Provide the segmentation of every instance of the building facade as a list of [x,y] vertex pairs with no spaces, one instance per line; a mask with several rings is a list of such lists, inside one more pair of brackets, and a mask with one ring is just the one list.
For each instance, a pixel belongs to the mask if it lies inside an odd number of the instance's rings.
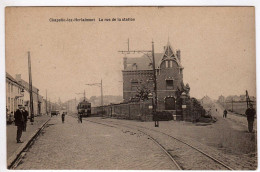
[[18,104],[20,104],[24,105],[24,97],[23,93],[24,89],[23,85],[22,85],[13,78],[10,74],[6,72],[6,107],[8,115],[9,115],[13,116],[15,111],[18,109]]
[[[6,72],[6,108],[8,116],[14,117],[14,112],[18,109],[18,105],[20,104],[24,106],[29,112],[30,113],[31,112],[30,107],[30,98],[29,87],[29,83],[25,81],[22,79],[20,74],[16,74],[15,78],[10,75],[10,74]],[[34,115],[37,115],[46,114],[46,105],[47,103],[45,99],[43,99],[43,96],[39,95],[39,89],[33,86],[33,97]]]
[[[27,107],[29,112],[30,112],[30,96],[29,87],[29,83],[25,81],[21,78],[21,74],[16,74],[16,77],[15,78],[17,82],[21,84],[24,88],[24,106],[26,106]],[[34,115],[40,115],[41,113],[41,99],[39,93],[39,89],[33,86],[32,85],[33,101]]]
[[[181,51],[179,50],[174,51],[169,41],[165,47],[164,45],[164,51],[161,53],[155,53],[155,61],[157,89],[157,100],[158,110],[164,110],[175,111],[181,107],[176,107],[179,105],[178,100],[182,92],[186,91],[188,93],[190,88],[188,84],[184,87],[183,80],[183,67],[181,64]],[[154,95],[154,91],[153,70],[152,66],[151,55],[150,54],[150,58],[145,55],[137,58],[124,58],[124,70],[122,70],[123,78],[123,97],[124,101],[130,101],[136,97],[138,90],[143,88]]]

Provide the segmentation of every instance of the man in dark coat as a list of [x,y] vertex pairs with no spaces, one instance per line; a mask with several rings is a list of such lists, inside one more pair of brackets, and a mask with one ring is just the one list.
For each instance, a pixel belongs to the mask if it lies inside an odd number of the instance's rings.
[[223,113],[223,118],[226,118],[227,116],[227,110],[225,109]]
[[248,124],[248,128],[249,132],[252,132],[253,130],[254,118],[256,113],[255,109],[254,109],[252,104],[250,104],[248,109],[247,109],[245,113],[247,117]]
[[29,115],[27,109],[26,111],[25,107],[23,107],[23,111],[24,123],[23,131],[26,131],[27,124],[28,118]]
[[83,114],[81,112],[79,115],[79,119],[82,124],[82,118]]
[[65,119],[65,113],[63,112],[61,116],[62,118],[62,123],[64,123]]
[[21,138],[24,125],[24,118],[23,114],[22,105],[18,105],[18,108],[20,109],[17,109],[14,115],[15,120],[15,124],[17,127],[17,138],[16,136],[17,143],[24,143],[19,139]]

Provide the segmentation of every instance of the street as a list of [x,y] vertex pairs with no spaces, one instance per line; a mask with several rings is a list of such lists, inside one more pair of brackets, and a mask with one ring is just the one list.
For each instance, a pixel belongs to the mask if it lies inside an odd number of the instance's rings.
[[141,134],[131,132],[125,129],[120,130],[110,127],[92,123],[85,120],[84,119],[82,124],[77,122],[76,118],[67,115],[65,119],[65,123],[63,124],[59,115],[52,118],[48,125],[40,136],[36,141],[24,158],[21,164],[16,169],[87,169],[91,170],[98,169],[98,170],[105,169],[148,169],[177,169],[171,162],[169,158],[152,142],[145,136]]
[[182,144],[176,142],[176,141],[165,135],[166,134],[176,137],[192,145],[219,160],[227,164],[234,169],[256,169],[257,162],[256,158],[255,141],[255,135],[250,133],[246,132],[246,127],[237,122],[230,121],[230,118],[222,119],[221,116],[217,116],[218,120],[214,125],[202,126],[182,121],[160,121],[160,128],[154,128],[154,122],[141,122],[129,120],[121,120],[96,117],[84,118],[82,124],[78,122],[75,116],[66,115],[64,125],[61,121],[61,116],[55,116],[51,118],[46,127],[32,146],[23,158],[17,169],[77,169],[100,170],[124,170],[152,170],[156,169],[162,170],[167,169],[176,170],[177,168],[160,148],[149,139],[147,135],[143,134],[140,130],[144,131],[157,140],[176,160],[181,165],[182,169],[194,170],[203,169],[225,169],[225,168],[204,156]]

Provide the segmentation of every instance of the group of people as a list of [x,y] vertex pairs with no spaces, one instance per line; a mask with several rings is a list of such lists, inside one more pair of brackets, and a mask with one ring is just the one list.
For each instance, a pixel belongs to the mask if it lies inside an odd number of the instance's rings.
[[[82,123],[82,116],[83,118],[82,114],[78,114],[78,123]],[[66,122],[65,121],[65,112],[63,112],[61,116],[62,120],[62,123]]]
[[27,124],[28,118],[29,115],[27,110],[25,110],[25,107],[19,104],[17,109],[14,115],[15,120],[15,124],[17,127],[17,135],[16,139],[17,143],[24,143],[21,140],[22,132],[25,131],[26,131]]
[[[250,103],[249,105],[249,109],[248,107],[245,113],[247,118],[248,124],[248,130],[250,133],[253,132],[253,128],[254,120],[256,112],[254,108],[253,109],[253,104]],[[227,113],[228,113],[226,109],[225,109],[223,113],[223,118],[227,118]]]

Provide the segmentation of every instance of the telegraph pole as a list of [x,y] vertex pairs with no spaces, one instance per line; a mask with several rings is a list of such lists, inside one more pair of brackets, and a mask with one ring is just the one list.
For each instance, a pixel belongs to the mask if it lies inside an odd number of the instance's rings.
[[85,96],[86,98],[85,93],[85,89],[84,92],[84,102],[85,100]]
[[233,111],[233,96],[232,98],[232,113]]
[[154,112],[153,116],[155,116],[155,127],[159,127],[159,122],[157,118],[157,112],[156,114],[157,110],[157,83],[156,79],[157,81],[156,74],[155,64],[154,49],[154,43],[152,40],[152,51],[153,67],[153,74],[154,80],[153,78],[154,82],[154,101],[153,112]]
[[86,84],[84,85],[93,86],[97,86],[101,88],[101,105],[103,108],[103,87],[102,78],[100,83],[96,83]]
[[[75,93],[75,94],[79,95],[79,94],[83,95],[82,94],[84,95],[84,100],[83,98],[84,102],[86,100],[85,97],[86,97],[85,94],[85,89],[83,93]],[[75,100],[76,102],[76,97]]]
[[49,111],[51,112],[52,109],[51,100],[49,97],[49,103],[50,107],[49,105]]
[[46,113],[48,116],[48,107],[47,109],[48,104],[47,93],[47,88],[46,90]]
[[34,120],[34,110],[33,101],[33,97],[32,82],[31,68],[31,64],[30,51],[28,53],[28,64],[29,80],[29,85],[30,101],[30,114],[31,112],[30,117],[31,115],[30,120],[31,124],[33,124]]
[[101,80],[101,105],[103,108],[103,92],[102,79]]

